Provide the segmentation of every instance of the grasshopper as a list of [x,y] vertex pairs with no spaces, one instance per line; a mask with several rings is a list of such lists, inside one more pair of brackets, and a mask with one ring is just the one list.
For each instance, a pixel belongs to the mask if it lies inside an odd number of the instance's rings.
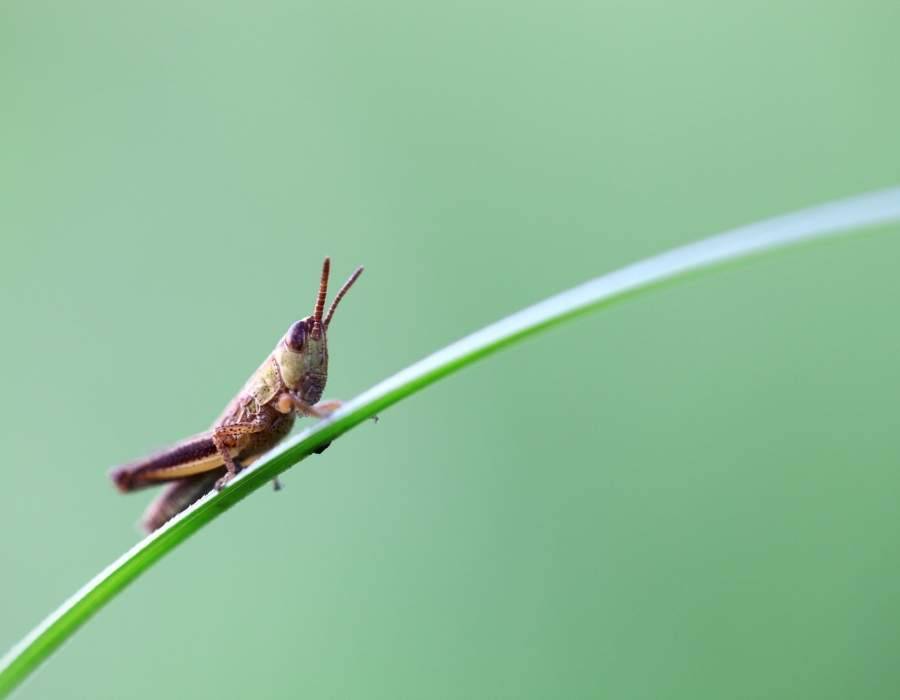
[[110,473],[111,481],[123,493],[167,482],[173,482],[148,508],[142,520],[143,527],[150,533],[212,489],[221,489],[244,467],[280,442],[290,431],[297,416],[326,417],[340,406],[340,401],[319,402],[327,381],[327,331],[338,304],[364,270],[358,267],[341,288],[323,318],[331,260],[325,257],[313,313],[291,325],[272,352],[254,373],[209,429],[148,457],[113,469]]

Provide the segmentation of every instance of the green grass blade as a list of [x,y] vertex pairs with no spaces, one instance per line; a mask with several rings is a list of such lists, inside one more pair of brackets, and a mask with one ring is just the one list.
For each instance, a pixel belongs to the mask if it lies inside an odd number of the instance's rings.
[[305,430],[243,472],[222,492],[209,494],[157,532],[143,540],[107,567],[64,603],[0,660],[0,697],[5,697],[92,615],[156,561],[224,511],[318,448],[393,404],[478,359],[541,330],[636,293],[688,275],[798,243],[880,224],[900,221],[900,187],[825,204],[744,227],[648,258],[549,298],[467,336],[390,377],[344,405],[337,413]]

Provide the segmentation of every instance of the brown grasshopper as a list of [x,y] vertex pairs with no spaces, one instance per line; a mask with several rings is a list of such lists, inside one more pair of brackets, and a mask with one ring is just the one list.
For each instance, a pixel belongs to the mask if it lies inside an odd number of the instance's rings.
[[339,401],[319,402],[327,380],[327,330],[338,304],[363,271],[360,266],[342,286],[323,319],[331,260],[325,257],[313,314],[294,323],[208,431],[193,436],[149,457],[114,469],[109,476],[120,491],[127,492],[166,482],[173,482],[147,509],[141,524],[149,532],[155,530],[213,488],[220,489],[240,470],[281,441],[290,431],[297,415],[324,418],[340,405]]

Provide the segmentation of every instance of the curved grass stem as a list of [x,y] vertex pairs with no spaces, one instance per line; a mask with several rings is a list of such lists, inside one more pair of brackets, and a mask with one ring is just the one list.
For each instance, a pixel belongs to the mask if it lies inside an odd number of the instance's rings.
[[645,290],[732,262],[794,244],[900,220],[900,187],[828,203],[750,225],[659,254],[587,282],[513,314],[466,337],[413,364],[346,403],[338,412],[297,435],[244,471],[222,491],[210,493],[158,531],[144,539],[95,576],[0,659],[0,698],[5,697],[89,618],[155,562],[237,502],[325,444],[415,392],[497,350],[558,323]]

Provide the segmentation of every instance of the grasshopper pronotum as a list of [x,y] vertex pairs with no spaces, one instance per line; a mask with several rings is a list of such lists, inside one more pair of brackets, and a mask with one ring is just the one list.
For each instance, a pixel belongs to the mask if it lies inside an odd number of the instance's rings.
[[327,330],[339,302],[364,270],[360,266],[342,286],[323,318],[330,268],[330,258],[325,258],[313,314],[294,323],[209,430],[184,440],[152,456],[114,469],[109,475],[119,490],[125,492],[152,486],[162,482],[173,482],[148,508],[141,523],[152,532],[213,488],[221,489],[239,470],[276,445],[291,431],[296,415],[325,417],[340,405],[339,401],[319,402],[326,384],[328,367]]

